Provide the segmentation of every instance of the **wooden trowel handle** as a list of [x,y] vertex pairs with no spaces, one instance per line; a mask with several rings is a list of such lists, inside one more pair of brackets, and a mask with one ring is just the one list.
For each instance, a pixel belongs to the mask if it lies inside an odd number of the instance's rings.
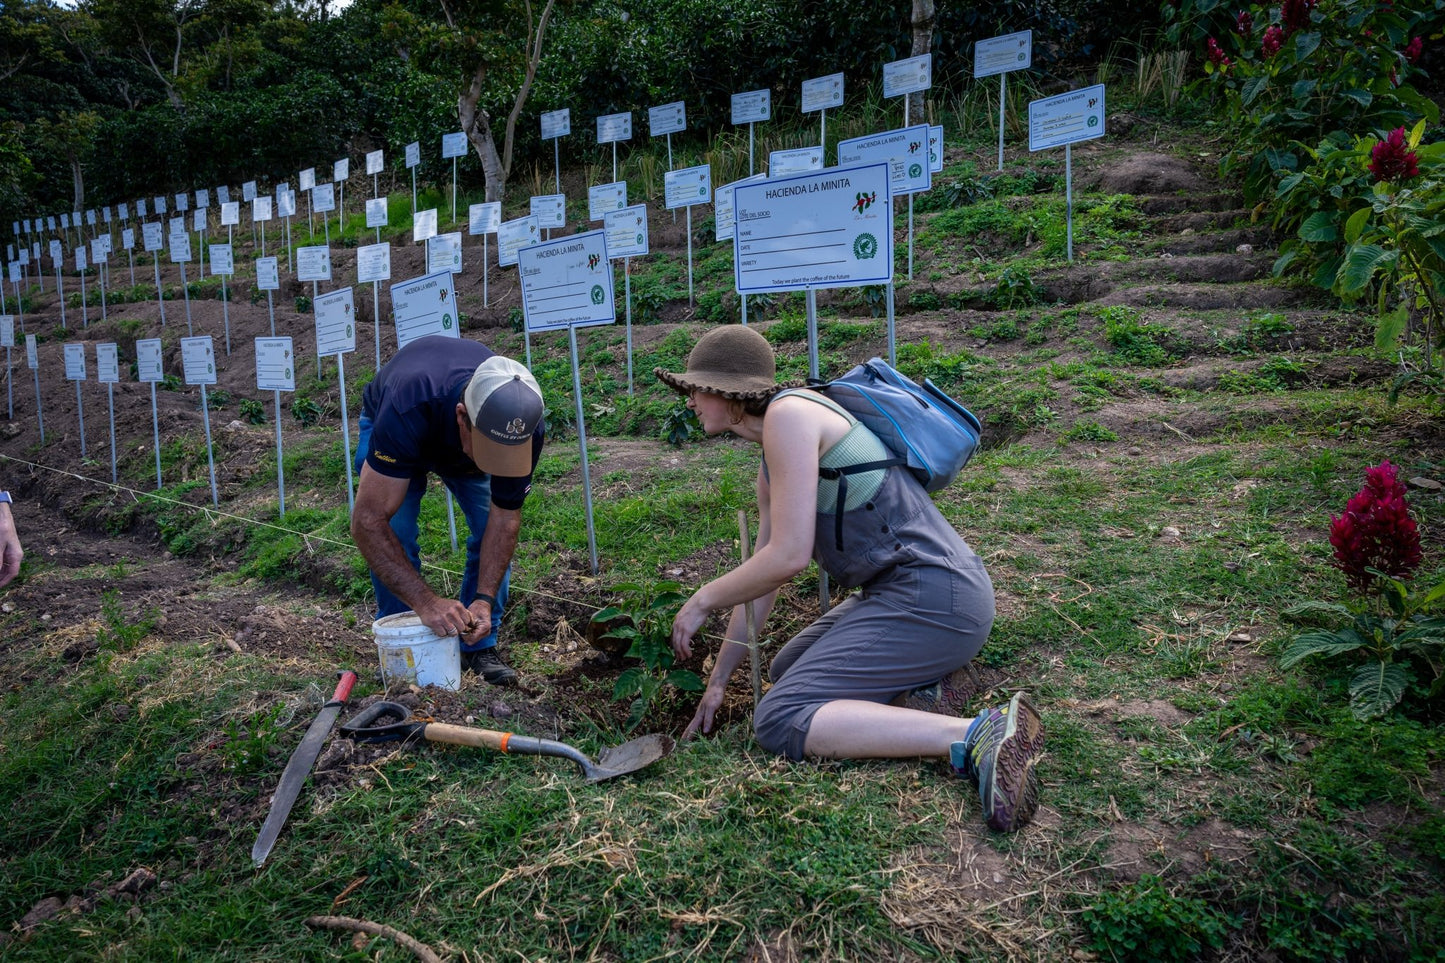
[[492,749],[505,753],[512,734],[499,731],[476,728],[440,723],[428,723],[424,730],[424,737],[429,741],[435,741],[450,744]]

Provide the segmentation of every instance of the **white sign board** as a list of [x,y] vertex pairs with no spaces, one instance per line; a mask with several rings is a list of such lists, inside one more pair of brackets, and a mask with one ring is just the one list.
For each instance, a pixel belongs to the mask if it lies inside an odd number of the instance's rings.
[[929,151],[930,173],[935,174],[942,172],[944,151],[943,147],[944,131],[942,125],[931,125],[929,129]]
[[157,196],[153,198],[153,210],[156,215],[162,215],[167,213],[166,198],[163,196]]
[[211,272],[218,275],[234,275],[233,249],[230,243],[224,244],[212,244],[208,246],[208,254]]
[[349,286],[320,296],[315,300],[314,309],[316,336],[316,350],[318,355],[327,356],[355,351],[355,327],[353,290]]
[[420,149],[419,142],[411,142],[405,146],[405,165],[408,169],[416,167],[420,161]]
[[562,228],[566,225],[565,195],[561,194],[534,196],[530,198],[530,214],[538,218],[539,226],[543,228]]
[[734,247],[736,289],[742,293],[882,284],[891,281],[893,258],[892,204],[889,192],[889,166],[881,163],[737,184],[733,191],[736,216]]
[[265,222],[271,220],[273,205],[272,199],[269,195],[257,197],[253,203],[253,222]]
[[1029,103],[1029,151],[1036,151],[1103,137],[1105,132],[1105,85],[1095,85]]
[[590,186],[588,195],[589,221],[602,220],[607,213],[627,207],[627,185],[625,180],[611,183]]
[[423,336],[440,335],[460,338],[460,331],[456,316],[453,276],[450,272],[439,272],[395,284],[390,287],[394,315],[396,323],[398,349],[412,341]]
[[671,209],[711,203],[711,165],[704,164],[695,167],[665,172],[665,207]]
[[279,290],[279,269],[277,256],[258,258],[255,263],[258,290]]
[[924,54],[919,56],[892,62],[884,65],[884,98],[890,98],[926,90],[931,87],[931,74],[932,58],[931,54]]
[[604,144],[630,140],[632,135],[632,117],[631,112],[597,116],[596,120],[597,140],[598,144]]
[[437,209],[433,208],[415,213],[413,227],[413,241],[418,243],[424,241],[437,234]]
[[172,234],[183,233],[186,231],[185,217],[178,215],[170,219],[168,223],[168,233]]
[[120,381],[118,351],[118,346],[114,343],[101,343],[96,346],[97,359],[96,363],[98,383],[116,383]]
[[444,271],[459,275],[462,270],[462,237],[460,232],[434,235],[427,240],[427,273],[432,274]]
[[0,347],[11,348],[15,347],[14,330],[14,322],[15,320],[13,315],[0,315]]
[[286,391],[294,391],[294,364],[292,340],[290,337],[264,337],[255,339],[256,377],[257,390]]
[[219,204],[229,203],[231,199],[229,189],[227,186],[218,186],[216,189],[217,200]]
[[570,134],[570,108],[561,109],[542,113],[540,118],[541,136],[543,140],[559,138]]
[[1026,30],[975,42],[973,78],[981,78],[1029,68],[1031,63],[1032,30]]
[[150,254],[164,249],[164,233],[163,226],[157,222],[147,222],[143,224],[143,249]]
[[199,189],[195,191],[196,207],[200,209],[208,208],[210,199],[210,193],[208,189]]
[[85,348],[84,344],[64,344],[65,379],[73,381],[86,381],[86,367]]
[[204,232],[207,227],[207,210],[202,208],[197,208],[193,213],[192,226],[192,230],[198,232]]
[[649,242],[646,204],[639,204],[627,208],[607,212],[603,218],[608,256],[613,260],[647,255],[649,251]]
[[442,158],[446,159],[464,156],[467,151],[467,140],[464,130],[452,133],[444,134],[442,138]]
[[277,212],[279,216],[284,218],[294,216],[296,212],[296,197],[295,193],[288,190],[282,192],[277,195]]
[[335,210],[336,194],[334,184],[330,183],[324,183],[314,186],[312,194],[314,212],[320,213],[328,213]]
[[616,319],[612,282],[612,271],[607,254],[604,231],[598,230],[545,242],[521,249],[518,254],[526,329],[535,332],[614,323]]
[[775,177],[823,169],[823,146],[811,146],[796,149],[772,151],[769,156],[768,174]]
[[124,250],[129,251],[134,248],[134,229],[130,228],[124,228],[121,233],[121,243]]
[[183,231],[178,233],[172,233],[168,238],[169,254],[170,260],[174,263],[182,263],[189,262],[192,258],[190,235]]
[[649,108],[649,131],[652,136],[657,136],[684,131],[686,127],[686,115],[685,104],[682,100],[671,103]]
[[243,183],[242,188],[242,200],[246,202],[250,202],[254,201],[257,195],[257,186],[256,181],[252,180]]
[[384,165],[384,150],[376,150],[367,153],[365,156],[365,171],[367,175],[377,175],[382,172]]
[[342,159],[334,162],[333,167],[333,176],[332,178],[334,182],[344,181],[349,178],[349,159]]
[[742,124],[766,121],[770,119],[770,90],[763,89],[749,92],[734,93],[731,98],[731,123]]
[[37,348],[36,335],[28,333],[25,337],[25,341],[27,361],[27,366],[30,370],[38,369],[38,352]]
[[806,80],[802,83],[802,113],[808,113],[827,108],[840,107],[844,104],[844,74],[839,72],[827,76]]
[[842,141],[838,145],[838,163],[840,167],[871,163],[882,161],[891,164],[893,178],[891,194],[896,195],[926,191],[931,185],[931,172],[928,156],[929,125],[923,124]]
[[517,265],[518,250],[522,247],[536,244],[541,238],[541,229],[536,215],[529,215],[500,223],[498,231],[498,250],[499,266]]
[[239,216],[240,202],[224,202],[220,204],[221,220],[221,226],[235,226],[239,224]]
[[501,202],[486,202],[470,205],[469,212],[469,234],[473,235],[496,234],[501,221]]
[[388,241],[357,248],[357,261],[358,283],[390,280],[390,245]]
[[366,223],[367,228],[376,228],[388,225],[388,204],[386,196],[367,200],[365,205]]
[[303,192],[311,190],[315,187],[315,168],[308,168],[299,172],[299,190]]
[[72,250],[73,252],[76,272],[84,272],[89,268],[86,248],[83,245]]
[[162,359],[162,340],[157,338],[140,340],[136,341],[137,371],[137,377],[140,382],[162,382],[164,378]]
[[189,210],[189,206],[190,196],[189,192],[183,192],[175,195],[175,200],[174,207],[177,212],[185,212]]
[[295,253],[296,261],[297,281],[331,281],[331,265],[328,247],[322,245],[297,248]]
[[188,385],[212,385],[217,383],[212,337],[208,335],[189,337],[181,339],[182,358],[184,382]]

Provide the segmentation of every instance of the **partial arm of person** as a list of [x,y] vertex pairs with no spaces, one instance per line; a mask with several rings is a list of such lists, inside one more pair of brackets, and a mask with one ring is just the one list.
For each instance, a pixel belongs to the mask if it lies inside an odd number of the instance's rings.
[[9,583],[18,573],[23,555],[21,546],[11,510],[12,506],[8,503],[0,503],[0,588]]
[[764,478],[760,472],[758,487],[760,519],[759,547],[749,560],[728,573],[702,587],[683,605],[674,622],[671,640],[675,652],[683,659],[691,655],[691,640],[712,611],[775,595],[778,589],[807,566],[812,556],[815,526],[820,422],[805,406],[810,402],[784,400],[770,410],[764,428],[763,447],[769,474]]
[[351,522],[351,534],[357,547],[378,579],[415,611],[423,623],[436,634],[446,636],[468,632],[474,628],[475,616],[457,600],[442,598],[431,590],[411,564],[400,541],[390,527],[390,521],[405,499],[409,485],[409,479],[386,476],[373,470],[369,464],[363,463]]
[[[503,577],[511,561],[518,543],[521,521],[521,510],[504,509],[492,502],[479,551],[479,566],[476,592],[496,598]],[[490,603],[478,597],[467,607],[476,621],[472,630],[462,635],[462,642],[470,644],[478,641],[490,632],[492,611]]]

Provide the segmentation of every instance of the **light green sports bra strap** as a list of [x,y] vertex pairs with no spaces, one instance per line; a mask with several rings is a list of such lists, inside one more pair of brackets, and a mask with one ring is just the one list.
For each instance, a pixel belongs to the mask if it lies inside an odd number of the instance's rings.
[[774,399],[790,396],[797,397],[820,404],[841,415],[852,425],[857,423],[857,419],[852,416],[848,411],[835,402],[816,391],[793,388],[779,392]]

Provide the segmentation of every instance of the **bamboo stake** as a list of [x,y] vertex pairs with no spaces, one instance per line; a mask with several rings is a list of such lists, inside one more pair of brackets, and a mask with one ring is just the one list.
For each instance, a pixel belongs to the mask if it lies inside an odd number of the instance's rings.
[[[753,605],[751,601],[744,603],[744,608],[754,701],[755,710],[760,701],[762,694],[760,655]],[[742,563],[746,563],[751,555],[749,529],[747,515],[744,510],[738,510],[738,517],[740,536],[740,551]]]

